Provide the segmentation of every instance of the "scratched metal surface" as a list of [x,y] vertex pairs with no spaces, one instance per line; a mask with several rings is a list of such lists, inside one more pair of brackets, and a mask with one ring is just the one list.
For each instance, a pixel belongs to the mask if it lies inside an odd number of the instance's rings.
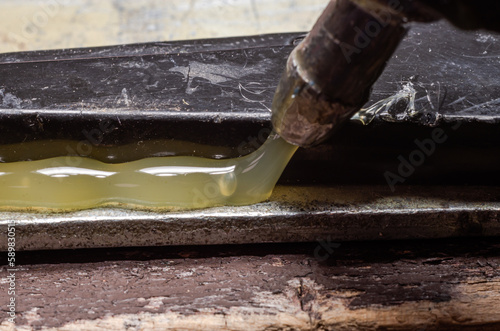
[[[220,157],[232,157],[251,152],[263,142],[258,135],[270,127],[270,106],[274,91],[288,54],[304,34],[267,35],[207,40],[153,43],[85,49],[0,54],[0,145],[18,144],[15,155],[0,152],[3,161],[41,158],[40,149],[32,147],[29,142],[67,139],[78,142],[88,142],[88,132],[99,130],[104,122],[115,129],[100,135],[101,140],[96,144],[104,148],[129,144],[136,147],[132,156],[120,155],[122,161],[143,157],[175,154],[198,155],[200,149],[195,147],[180,151],[167,142],[172,139],[226,147],[216,154]],[[321,182],[344,183],[384,183],[382,172],[396,168],[398,155],[408,155],[415,148],[414,138],[426,139],[437,125],[446,130],[449,140],[432,159],[432,166],[421,167],[408,181],[416,183],[455,183],[457,178],[467,179],[468,184],[485,184],[498,181],[499,153],[489,153],[500,144],[498,121],[500,65],[498,35],[481,32],[459,32],[445,23],[413,27],[374,88],[369,105],[395,96],[411,83],[416,93],[414,109],[409,109],[408,102],[404,100],[381,112],[369,127],[351,123],[326,144],[297,153],[283,177],[283,181],[315,181],[313,174],[320,174]],[[69,154],[67,145],[50,146],[52,156]],[[462,123],[460,130],[453,130],[457,122]],[[148,148],[148,144],[156,144],[154,148]]]
[[[287,54],[301,34],[276,34],[270,35],[217,39],[127,45],[86,49],[75,49],[6,54],[0,54],[0,64],[17,62],[19,66],[4,67],[4,75],[20,69],[27,71],[21,78],[32,79],[35,84],[30,92],[24,85],[25,98],[19,97],[20,104],[3,104],[4,108],[16,108],[28,109],[32,106],[48,109],[69,108],[85,109],[96,104],[101,108],[142,109],[146,111],[153,107],[169,110],[177,106],[183,111],[202,110],[194,105],[182,103],[172,105],[172,92],[156,96],[153,106],[143,101],[156,91],[173,91],[175,98],[202,97],[204,103],[207,99],[202,90],[205,85],[220,83],[221,90],[227,94],[241,90],[238,80],[243,80],[249,74],[267,74],[284,66],[282,56]],[[427,94],[417,98],[416,111],[437,110],[447,119],[453,119],[451,115],[465,117],[472,114],[475,119],[484,120],[483,115],[493,116],[492,120],[498,120],[494,113],[489,110],[498,105],[498,79],[500,55],[499,35],[494,33],[457,31],[443,22],[430,25],[414,25],[391,61],[389,67],[375,86],[371,102],[377,101],[397,92],[405,82],[412,81],[418,90]],[[102,78],[103,86],[95,86],[92,94],[82,94],[86,89],[73,82],[74,88],[79,88],[74,98],[68,98],[68,94],[58,95],[61,91],[57,84],[53,86],[41,96],[36,83],[50,85],[69,75],[84,85],[89,82],[98,83],[97,78]],[[137,91],[130,93],[131,105],[120,104],[121,91],[118,87],[133,88],[126,79],[116,80],[118,75],[136,75]],[[15,77],[3,77],[2,87],[14,89],[18,87]],[[267,108],[259,104],[246,106],[245,111],[267,113]],[[261,96],[262,103],[268,103],[272,97],[272,93]],[[214,110],[223,113],[228,112],[228,107],[219,106]],[[205,84],[192,84],[196,78],[208,80]],[[276,82],[279,75],[270,75],[267,82]],[[119,86],[108,86],[110,75]],[[70,60],[71,69],[64,66],[63,60]],[[164,86],[150,86],[166,80]],[[57,71],[51,70],[55,62],[59,66]],[[464,95],[463,85],[468,85],[469,89]],[[97,93],[105,86],[107,93]],[[104,67],[115,68],[115,70],[100,70]],[[177,83],[180,77],[186,84]],[[258,68],[251,68],[254,63]],[[264,90],[273,88],[265,86]],[[400,76],[396,80],[395,73]]]
[[[257,132],[269,119],[268,104],[274,92],[278,72],[296,35],[275,35],[201,42],[167,43],[98,49],[94,50],[62,51],[29,54],[3,55],[0,66],[2,93],[1,132],[1,143],[15,143],[36,140],[69,138],[78,141],[87,139],[81,132],[97,128],[101,120],[107,120],[120,129],[105,135],[103,143],[108,145],[129,143],[151,139],[167,139],[174,138],[202,143],[210,136],[212,144],[223,145],[241,141]],[[179,53],[179,45],[185,52]],[[229,125],[232,129],[224,130]]]
[[[70,139],[78,141],[86,139],[82,132],[97,128],[101,120],[109,120],[118,129],[103,137],[103,144],[113,145],[160,138],[174,138],[204,143],[209,135],[212,144],[229,146],[233,148],[263,127],[269,125],[269,106],[281,71],[294,42],[300,39],[300,34],[287,34],[241,38],[110,47],[91,49],[41,52],[0,55],[0,108],[0,144],[49,139]],[[429,126],[460,121],[468,122],[499,123],[500,88],[498,82],[500,76],[498,35],[481,32],[459,32],[444,23],[414,26],[374,88],[369,104],[394,96],[411,82],[416,91],[415,109],[400,106],[381,113],[374,122],[414,123]]]
[[[500,123],[500,72],[500,34],[481,31],[458,31],[444,23],[438,23],[427,26],[414,26],[390,62],[387,69],[376,83],[371,99],[371,103],[390,96],[391,91],[397,91],[408,81],[412,82],[417,92],[415,107],[416,114],[411,118],[407,113],[395,109],[380,116],[381,121],[418,121],[425,125],[437,125],[442,121],[447,122],[464,121],[469,122],[480,121],[490,123]],[[392,72],[398,72],[399,81]]]
[[[411,82],[416,92],[415,109],[408,109],[408,102],[400,102],[379,114],[369,126],[362,126],[352,122],[330,141],[314,149],[303,150],[295,157],[270,201],[246,207],[228,207],[174,214],[105,209],[59,214],[0,213],[0,227],[5,228],[12,219],[18,223],[18,249],[43,249],[156,245],[310,241],[330,237],[336,240],[435,238],[458,236],[499,235],[499,170],[500,48],[497,35],[480,32],[459,32],[444,23],[427,26],[414,26],[374,88],[370,104],[395,95]],[[46,140],[58,138],[83,139],[82,130],[90,130],[104,120],[110,120],[118,129],[104,138],[103,145],[117,145],[137,139],[168,138],[174,137],[225,144],[237,150],[242,141],[254,138],[258,130],[269,125],[269,104],[285,60],[300,34],[180,43],[162,43],[83,50],[1,55],[0,68],[1,103],[0,128],[2,144],[34,140]],[[443,128],[450,138],[403,184],[429,184],[425,186],[399,186],[393,194],[382,176],[385,171],[397,172],[399,156],[407,156],[415,149],[414,138],[427,139],[436,127]],[[189,52],[178,52],[179,45]]]

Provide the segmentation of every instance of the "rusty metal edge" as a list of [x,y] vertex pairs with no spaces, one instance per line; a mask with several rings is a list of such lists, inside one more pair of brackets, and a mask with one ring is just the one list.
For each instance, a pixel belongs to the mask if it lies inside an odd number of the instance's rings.
[[[185,212],[159,213],[106,208],[58,214],[19,213],[9,212],[0,214],[0,231],[6,234],[9,223],[16,226],[16,250],[42,250],[115,247],[230,244],[331,241],[426,239],[483,236],[500,236],[500,187],[468,187],[412,186],[400,187],[394,194],[385,186],[304,187],[296,186],[278,186],[269,201],[249,206],[212,208]],[[6,236],[2,236],[0,250],[7,250]]]

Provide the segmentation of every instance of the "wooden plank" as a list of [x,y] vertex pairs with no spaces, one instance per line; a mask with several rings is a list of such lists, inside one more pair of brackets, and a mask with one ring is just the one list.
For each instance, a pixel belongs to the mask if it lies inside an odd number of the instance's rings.
[[[50,330],[104,330],[108,329],[149,330],[208,330],[259,330],[364,329],[416,330],[455,329],[494,330],[500,327],[500,245],[498,240],[345,243],[334,249],[328,260],[322,262],[322,255],[328,254],[320,244],[151,248],[142,250],[133,249],[19,253],[20,269],[17,273],[17,328],[25,330],[39,329],[43,326]],[[0,330],[13,330],[2,314]],[[6,293],[6,281],[1,281],[0,293]],[[7,296],[1,295],[0,304],[6,308]],[[3,267],[2,278],[7,273]]]

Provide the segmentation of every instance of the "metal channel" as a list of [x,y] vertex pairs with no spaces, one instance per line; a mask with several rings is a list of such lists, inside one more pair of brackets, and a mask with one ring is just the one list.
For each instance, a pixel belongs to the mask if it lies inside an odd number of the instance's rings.
[[[400,98],[380,111],[367,127],[353,120],[326,144],[297,152],[269,201],[249,206],[216,208],[178,213],[162,213],[110,208],[56,214],[0,212],[0,231],[5,232],[9,223],[16,225],[17,250],[31,250],[133,246],[241,243],[441,238],[463,236],[500,236],[500,152],[500,37],[495,34],[459,31],[444,23],[415,25],[399,48],[374,88],[368,107],[377,103],[386,104],[411,87],[414,98]],[[171,139],[221,146],[227,158],[250,152],[262,142],[257,135],[269,126],[269,105],[288,54],[303,34],[283,34],[197,41],[127,45],[100,48],[0,54],[0,156],[3,161],[13,161],[10,146],[14,146],[21,159],[35,159],[41,157],[31,143],[51,144],[54,140],[87,141],[86,133],[105,123],[115,129],[102,135],[96,147],[113,148],[135,143],[160,145],[165,154],[175,147],[160,144]],[[400,174],[401,160],[407,160],[420,147],[414,142],[432,138],[437,129],[447,136],[422,163],[395,185],[388,185],[386,173]],[[151,156],[155,148],[138,148],[134,158]],[[65,155],[66,149],[54,145],[53,153]],[[196,156],[194,149],[174,152]],[[5,235],[0,241],[0,250],[6,250]]]

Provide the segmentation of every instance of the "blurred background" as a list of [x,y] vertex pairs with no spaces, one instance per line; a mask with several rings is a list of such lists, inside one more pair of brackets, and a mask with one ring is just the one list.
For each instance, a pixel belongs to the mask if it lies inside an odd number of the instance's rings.
[[308,31],[327,4],[328,0],[140,0],[1,0],[0,5],[0,53],[46,49],[85,47],[157,41],[164,41],[249,35],[267,33],[294,32]]

